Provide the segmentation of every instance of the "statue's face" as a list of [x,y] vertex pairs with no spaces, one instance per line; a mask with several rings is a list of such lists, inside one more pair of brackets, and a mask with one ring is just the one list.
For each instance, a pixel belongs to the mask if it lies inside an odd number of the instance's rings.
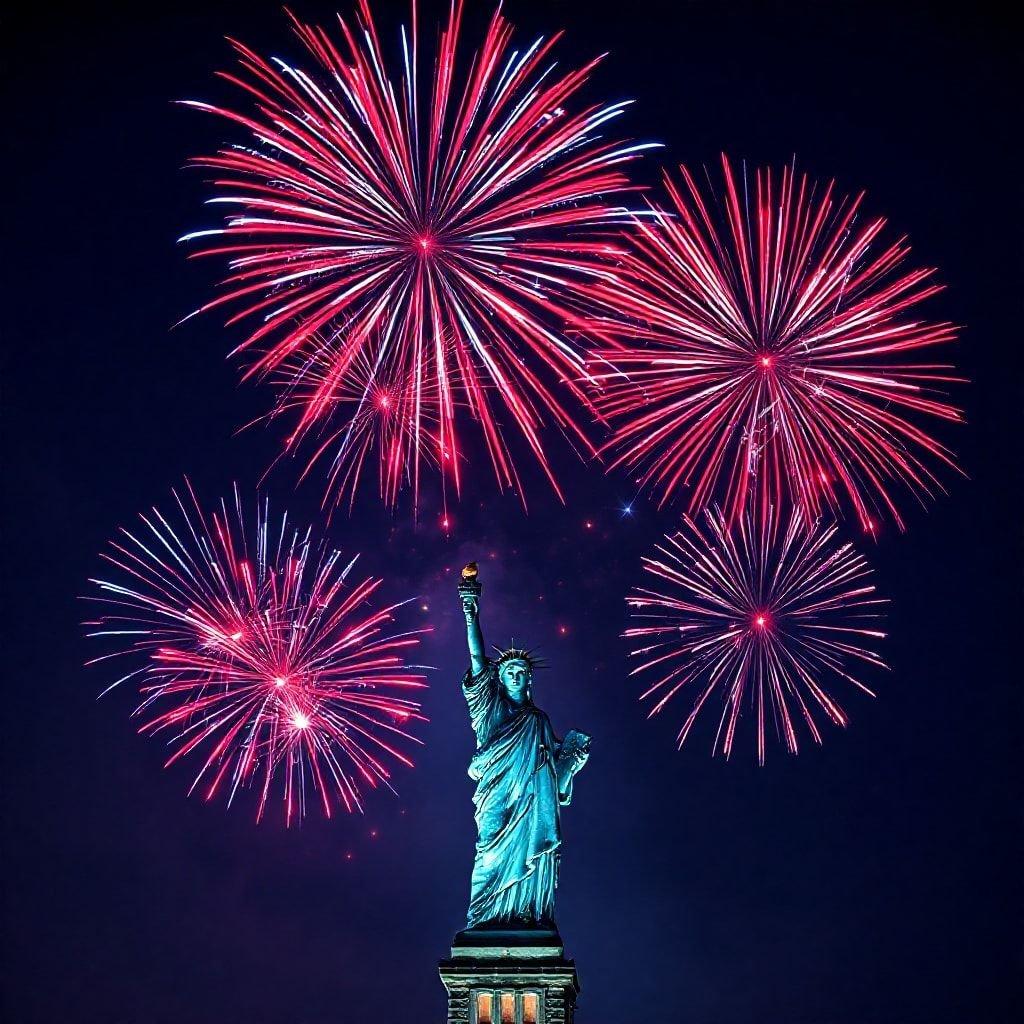
[[516,703],[521,703],[529,698],[532,675],[529,664],[522,659],[512,659],[502,665],[499,675],[502,685],[510,699]]

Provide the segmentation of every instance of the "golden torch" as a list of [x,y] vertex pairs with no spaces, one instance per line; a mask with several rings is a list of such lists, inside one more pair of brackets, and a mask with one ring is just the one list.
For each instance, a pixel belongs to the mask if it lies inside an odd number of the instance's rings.
[[466,564],[461,571],[461,578],[458,587],[459,595],[470,595],[476,597],[480,595],[482,587],[479,578],[479,570],[476,561]]

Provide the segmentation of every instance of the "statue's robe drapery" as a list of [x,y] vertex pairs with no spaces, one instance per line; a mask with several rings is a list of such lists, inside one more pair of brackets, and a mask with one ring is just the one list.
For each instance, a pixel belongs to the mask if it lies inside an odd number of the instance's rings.
[[555,736],[547,715],[530,701],[518,706],[509,700],[499,680],[496,666],[490,661],[478,675],[467,672],[462,684],[478,744],[468,774],[477,783],[474,800],[478,834],[468,921],[470,927],[495,921],[512,925],[552,924],[560,844],[559,807],[571,801],[571,778],[560,793],[555,764],[561,744]]

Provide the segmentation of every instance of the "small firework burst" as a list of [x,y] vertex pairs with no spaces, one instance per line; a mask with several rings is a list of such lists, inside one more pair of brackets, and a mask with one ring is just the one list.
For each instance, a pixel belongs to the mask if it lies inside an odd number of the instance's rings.
[[816,743],[822,740],[817,718],[845,727],[848,718],[833,691],[838,683],[874,695],[854,674],[858,667],[885,668],[875,648],[885,634],[878,628],[886,600],[877,597],[868,565],[850,544],[836,544],[836,526],[808,525],[799,510],[783,521],[771,509],[758,527],[749,515],[730,525],[720,510],[708,511],[704,527],[686,516],[679,531],[667,537],[655,556],[643,558],[649,584],[635,589],[627,599],[635,623],[624,635],[638,642],[631,654],[638,663],[631,674],[657,677],[640,699],[654,701],[649,715],[657,714],[675,699],[691,707],[677,737],[681,747],[704,708],[720,704],[713,748],[729,758],[742,716],[753,716],[759,762],[764,764],[767,735],[774,730],[790,753],[798,752],[798,724],[801,720]]
[[[302,476],[308,476],[320,461],[328,465],[328,482],[324,505],[329,508],[354,504],[368,465],[376,468],[378,498],[387,506],[395,508],[404,487],[418,493],[421,468],[447,462],[453,457],[440,440],[436,382],[418,380],[416,367],[405,368],[387,360],[380,349],[360,350],[348,365],[342,378],[331,383],[329,406],[314,432],[298,432],[289,441],[288,447],[308,439],[316,442]],[[303,406],[335,371],[334,346],[324,342],[299,369],[285,368],[287,389],[277,411]],[[441,473],[442,487],[447,474]]]
[[256,790],[258,820],[276,791],[283,798],[286,823],[304,815],[311,790],[329,817],[335,808],[361,811],[364,789],[391,785],[391,762],[413,765],[403,748],[416,741],[406,727],[423,719],[413,694],[426,683],[418,667],[405,664],[405,657],[424,631],[394,632],[392,626],[399,605],[379,606],[373,600],[381,579],[352,580],[355,561],[317,544],[309,531],[289,527],[286,514],[273,521],[264,502],[248,524],[238,494],[207,516],[186,481],[186,498],[174,492],[175,511],[167,518],[157,508],[142,516],[139,530],[124,529],[102,557],[116,571],[108,577],[90,580],[101,592],[86,598],[102,605],[102,615],[87,624],[89,636],[101,639],[115,648],[89,663],[130,662],[132,666],[106,689],[131,682],[142,696],[135,712],[142,733],[162,736],[172,750],[166,766],[188,757],[199,764],[189,792],[200,790],[208,801],[224,792],[229,805],[244,788]]

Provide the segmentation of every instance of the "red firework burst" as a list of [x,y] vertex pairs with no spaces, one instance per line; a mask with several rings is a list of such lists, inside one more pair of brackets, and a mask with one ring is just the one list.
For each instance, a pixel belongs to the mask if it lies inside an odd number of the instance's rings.
[[[222,116],[246,132],[250,140],[194,162],[218,173],[216,203],[236,208],[223,227],[184,237],[218,240],[196,254],[228,257],[230,269],[223,294],[202,308],[236,305],[231,321],[259,319],[239,350],[251,354],[250,375],[290,369],[303,397],[295,439],[336,409],[336,393],[370,338],[410,388],[409,408],[430,411],[437,429],[429,431],[413,420],[414,435],[429,435],[439,464],[459,486],[460,450],[454,410],[461,403],[480,427],[500,486],[523,490],[498,419],[508,416],[558,492],[540,435],[543,424],[552,423],[576,445],[593,451],[570,406],[585,401],[584,360],[568,332],[589,310],[588,287],[608,273],[606,229],[626,212],[608,200],[631,189],[621,167],[649,146],[608,143],[600,133],[628,104],[573,106],[595,63],[557,74],[550,56],[557,37],[514,51],[511,25],[495,11],[478,50],[463,64],[456,58],[463,4],[455,1],[424,84],[414,4],[410,34],[402,30],[403,71],[397,80],[389,76],[369,4],[361,0],[354,25],[340,18],[340,38],[294,20],[294,29],[316,67],[310,73],[279,60],[268,61],[236,42],[242,74],[222,76],[245,92],[252,108],[247,114],[193,101],[187,105]],[[318,364],[315,385],[303,380],[303,366]]]
[[191,754],[202,762],[189,791],[200,787],[209,801],[224,789],[229,805],[242,787],[258,790],[258,821],[275,786],[282,792],[287,824],[305,812],[307,786],[316,792],[326,816],[337,806],[360,811],[362,788],[390,784],[389,760],[413,764],[399,748],[414,739],[403,726],[424,716],[406,694],[425,685],[423,675],[404,662],[404,652],[418,644],[418,632],[390,632],[397,605],[374,608],[371,599],[382,581],[370,578],[349,583],[355,561],[315,545],[309,532],[287,527],[287,516],[272,524],[266,503],[259,507],[249,534],[236,489],[233,510],[222,501],[218,510],[206,517],[189,486],[187,503],[175,492],[176,513],[168,520],[158,509],[142,517],[142,532],[123,529],[103,558],[118,570],[118,578],[91,580],[103,594],[89,598],[105,608],[88,635],[112,641],[117,648],[89,663],[129,657],[136,665],[107,688],[132,680],[138,685],[142,699],[134,714],[143,719],[140,733],[169,735],[169,765]]
[[827,507],[835,511],[844,492],[866,529],[874,531],[879,511],[886,511],[902,529],[894,491],[926,498],[942,487],[933,471],[938,464],[955,465],[950,451],[913,422],[916,416],[961,421],[961,413],[943,398],[945,386],[957,380],[947,363],[926,361],[923,353],[956,338],[953,325],[918,320],[915,307],[940,290],[930,269],[901,270],[910,250],[904,239],[880,245],[884,219],[859,221],[862,195],[850,201],[786,168],[777,176],[767,169],[739,180],[723,155],[724,196],[705,195],[684,166],[682,189],[666,174],[671,209],[637,225],[620,284],[607,295],[627,317],[634,318],[641,343],[599,351],[600,412],[613,424],[613,465],[625,465],[666,499],[686,487],[691,512],[720,499],[730,518],[742,514],[751,499],[763,509],[791,499],[813,520]]
[[[367,462],[377,462],[378,498],[393,507],[403,487],[410,484],[417,492],[421,463],[436,465],[438,451],[445,462],[452,454],[441,449],[436,417],[438,390],[434,381],[418,382],[412,372],[402,372],[386,359],[380,349],[365,348],[354,354],[343,377],[331,383],[330,406],[315,435],[318,443],[303,473],[304,478],[320,460],[330,464],[325,506],[341,505],[346,500],[350,508],[354,503]],[[333,377],[336,346],[323,341],[300,368],[285,366],[281,379],[287,390],[279,405],[280,412],[294,407],[303,408],[316,394],[326,378]]]
[[677,737],[681,747],[700,714],[715,694],[722,702],[713,749],[730,756],[737,728],[745,710],[755,717],[759,763],[764,763],[767,729],[772,723],[791,754],[798,751],[797,723],[801,718],[816,742],[822,742],[815,714],[844,727],[848,717],[828,688],[838,680],[874,696],[852,673],[851,664],[885,665],[872,646],[886,634],[876,629],[885,600],[876,597],[866,561],[847,544],[834,545],[836,526],[808,526],[797,511],[784,524],[771,509],[758,527],[748,515],[731,525],[718,509],[708,512],[705,530],[687,516],[680,531],[666,538],[655,557],[643,558],[652,585],[635,589],[627,599],[637,623],[624,634],[643,643],[631,653],[640,662],[631,675],[653,673],[658,677],[640,699],[655,699],[650,715],[658,714],[673,698],[689,699],[691,709]]

